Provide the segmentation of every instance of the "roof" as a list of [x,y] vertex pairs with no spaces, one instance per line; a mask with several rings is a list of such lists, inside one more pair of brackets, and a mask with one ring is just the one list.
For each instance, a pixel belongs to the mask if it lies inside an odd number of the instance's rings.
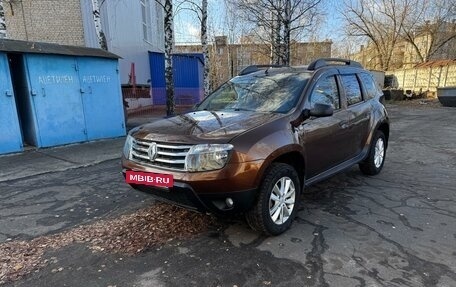
[[286,69],[291,70],[295,72],[312,72],[318,69],[327,67],[334,68],[334,67],[339,68],[354,68],[363,69],[362,65],[358,62],[351,60],[339,58],[319,58],[311,63],[307,66],[300,66],[292,67],[284,65],[267,64],[265,65],[251,65],[246,67],[240,71],[238,75],[241,76],[257,72],[263,70],[267,71],[271,69]]
[[119,56],[110,52],[101,49],[76,46],[63,45],[50,43],[38,42],[4,39],[0,39],[0,51],[6,52],[23,53],[48,54],[64,55],[77,56],[87,56],[107,58],[112,58],[116,59],[120,58]]
[[445,60],[435,60],[422,63],[419,64],[415,66],[416,68],[433,67],[443,66],[452,65],[456,64],[456,59],[447,59]]

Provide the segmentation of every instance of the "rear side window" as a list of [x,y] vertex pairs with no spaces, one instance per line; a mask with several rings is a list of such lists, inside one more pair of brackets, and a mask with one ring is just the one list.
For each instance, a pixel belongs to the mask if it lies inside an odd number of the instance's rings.
[[336,80],[334,76],[330,76],[319,80],[316,85],[311,95],[310,101],[312,108],[317,103],[323,104],[327,104],[332,106],[335,111],[340,108],[339,94],[337,85]]
[[371,75],[366,73],[362,73],[360,74],[359,75],[361,80],[366,91],[366,97],[369,99],[371,99],[375,97],[378,93],[378,89],[376,83]]
[[347,99],[348,105],[352,105],[358,103],[362,101],[362,98],[360,86],[357,78],[356,75],[343,75],[341,76],[342,82],[342,84],[345,90]]

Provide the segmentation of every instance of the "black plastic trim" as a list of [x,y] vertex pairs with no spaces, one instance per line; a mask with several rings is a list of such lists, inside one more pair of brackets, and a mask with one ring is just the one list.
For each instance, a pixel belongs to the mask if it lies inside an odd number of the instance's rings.
[[308,70],[316,70],[323,67],[328,66],[334,66],[336,65],[329,63],[331,62],[335,62],[348,66],[360,68],[364,67],[358,62],[352,60],[337,58],[320,58],[311,63],[308,67]]
[[252,65],[247,67],[240,71],[238,75],[241,76],[256,72],[261,70],[265,70],[269,68],[282,68],[287,67],[289,66],[278,65],[273,64],[269,65]]

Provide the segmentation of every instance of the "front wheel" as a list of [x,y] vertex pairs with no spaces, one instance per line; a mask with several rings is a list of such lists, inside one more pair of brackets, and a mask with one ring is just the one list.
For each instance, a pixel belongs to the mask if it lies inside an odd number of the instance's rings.
[[296,214],[298,207],[300,191],[300,181],[296,170],[290,165],[282,163],[273,163],[269,169],[265,173],[264,178],[259,190],[259,194],[256,202],[253,208],[246,213],[246,219],[251,228],[255,230],[260,231],[268,235],[277,235],[282,233],[289,228]]
[[375,175],[379,173],[383,167],[386,153],[386,146],[387,142],[384,133],[378,129],[375,134],[370,146],[369,153],[366,159],[358,165],[360,169],[364,174],[371,175]]

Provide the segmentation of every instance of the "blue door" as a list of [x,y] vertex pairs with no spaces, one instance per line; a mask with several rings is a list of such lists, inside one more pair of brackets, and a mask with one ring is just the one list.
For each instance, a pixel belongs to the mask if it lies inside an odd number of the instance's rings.
[[7,56],[3,53],[0,53],[0,154],[5,153],[20,151],[22,150],[22,137],[20,129],[16,106],[11,79]]
[[37,143],[38,147],[46,147],[71,143],[86,141],[87,139],[84,117],[79,78],[75,57],[52,55],[26,54],[26,60],[28,71],[28,76],[30,84],[30,92],[35,112],[37,131]]
[[116,137],[125,135],[124,111],[118,71],[118,61],[115,59],[111,59],[87,57],[78,57],[79,74],[86,126],[88,139],[90,140]]

